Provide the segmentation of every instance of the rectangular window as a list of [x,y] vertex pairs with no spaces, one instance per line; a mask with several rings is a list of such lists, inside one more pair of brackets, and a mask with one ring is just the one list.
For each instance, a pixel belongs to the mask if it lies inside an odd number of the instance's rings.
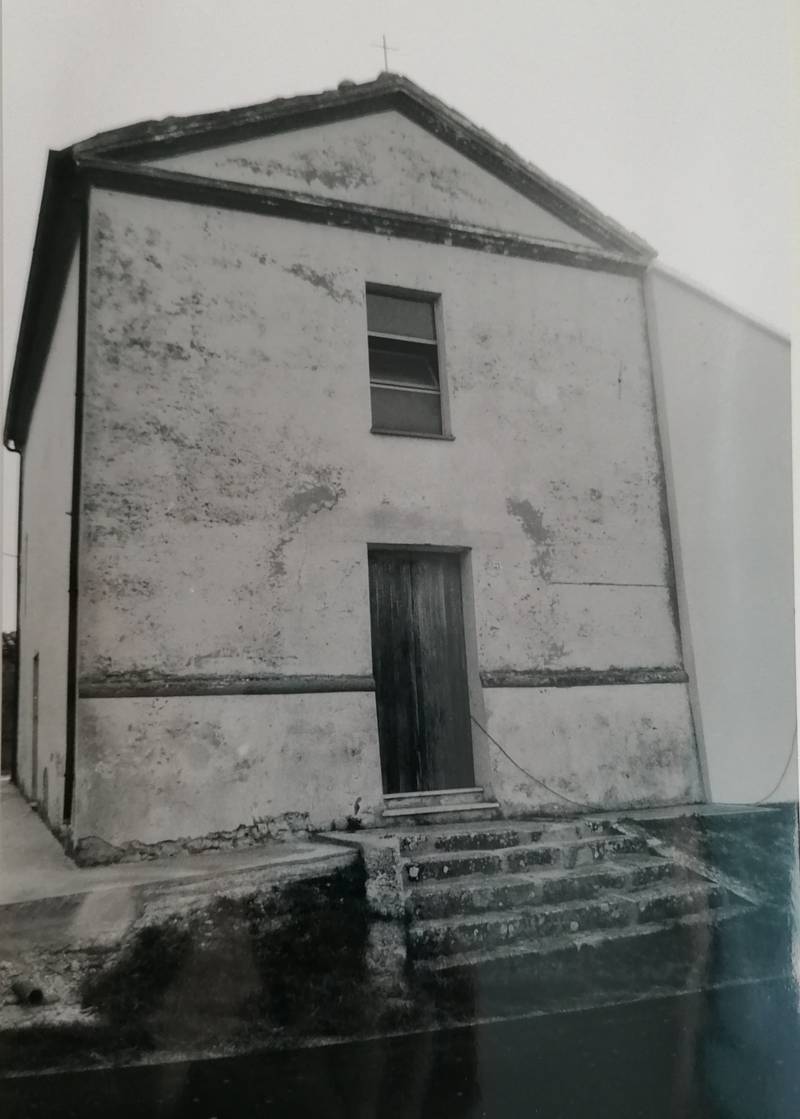
[[384,433],[438,435],[443,434],[441,394],[434,297],[367,288],[367,320],[373,431]]

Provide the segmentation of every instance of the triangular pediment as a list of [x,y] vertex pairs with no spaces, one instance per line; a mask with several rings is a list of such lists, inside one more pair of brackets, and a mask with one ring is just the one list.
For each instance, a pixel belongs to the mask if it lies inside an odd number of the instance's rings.
[[598,243],[526,197],[394,109],[257,138],[200,151],[182,153],[149,163],[163,168],[221,180],[285,190],[471,225],[526,237],[596,248]]
[[169,118],[107,133],[74,146],[76,160],[110,160],[245,188],[272,190],[413,215],[586,250],[603,250],[644,261],[654,254],[646,244],[405,77],[384,73],[376,81],[362,84],[344,83],[336,90],[191,118]]

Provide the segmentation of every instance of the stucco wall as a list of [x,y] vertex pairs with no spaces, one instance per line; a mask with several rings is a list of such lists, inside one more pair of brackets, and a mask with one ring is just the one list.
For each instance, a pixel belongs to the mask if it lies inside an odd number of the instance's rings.
[[[230,681],[247,674],[366,674],[371,672],[367,543],[431,544],[471,549],[477,659],[481,670],[677,666],[681,658],[673,619],[650,369],[638,279],[294,222],[96,191],[91,204],[79,671],[84,683],[131,685],[201,673]],[[364,292],[368,281],[442,293],[444,366],[454,442],[371,435]],[[592,769],[590,799],[623,797],[632,787],[613,778],[612,736],[595,733],[610,710],[618,727],[642,718],[641,686],[613,686],[583,720],[563,719],[567,748],[610,753]],[[80,701],[78,776],[82,835],[99,824],[86,792],[101,753],[111,782],[116,758],[130,750],[136,723],[96,712],[124,701],[109,698]],[[693,740],[681,684],[658,693],[675,760],[671,783],[641,766],[637,798],[682,799],[698,790]],[[172,724],[170,748],[198,817],[212,818],[226,762],[209,784]],[[552,732],[529,713],[502,723],[505,745],[536,765]],[[349,698],[337,727],[363,733],[363,697]],[[228,821],[252,811],[253,787],[225,800]],[[361,775],[365,790],[375,789],[379,750],[372,706],[373,773]],[[236,757],[236,723],[216,743],[221,757]],[[549,709],[571,710],[581,689],[562,688]],[[121,806],[119,833],[150,826]],[[188,742],[199,698],[179,704]],[[324,801],[323,815],[340,813],[345,796]],[[303,784],[286,810],[303,809]],[[306,758],[308,765],[326,764],[324,749]]]
[[[705,754],[711,796],[716,801],[751,802],[767,795],[778,782],[792,746],[795,728],[790,352],[788,342],[667,273],[657,270],[649,278],[649,308],[672,493],[683,630],[695,686],[694,701]],[[797,773],[795,757],[771,799],[797,798]]]
[[66,737],[69,562],[73,466],[74,400],[77,362],[78,288],[78,266],[77,253],[72,263],[28,437],[23,454],[22,477],[21,591],[19,605],[19,637],[20,703],[18,717],[18,780],[25,793],[32,794],[33,658],[39,653],[38,794],[41,812],[57,827],[62,820]]
[[[569,814],[615,805],[638,806],[654,803],[694,803],[700,796],[696,767],[687,764],[686,730],[690,717],[686,687],[674,684],[655,684],[622,687],[538,688],[504,688],[484,690],[490,733],[496,742],[487,741],[493,791],[507,816],[540,811]],[[513,741],[515,749],[504,754],[498,747]]]
[[[82,776],[76,805],[80,826],[114,844],[135,840],[143,844],[232,830],[240,825],[285,823],[288,828],[325,828],[353,813],[359,798],[358,814],[368,819],[381,807],[380,767],[374,761],[374,698],[368,693],[350,695],[330,694],[95,700],[81,701]],[[202,826],[198,827],[198,799],[202,810]]]

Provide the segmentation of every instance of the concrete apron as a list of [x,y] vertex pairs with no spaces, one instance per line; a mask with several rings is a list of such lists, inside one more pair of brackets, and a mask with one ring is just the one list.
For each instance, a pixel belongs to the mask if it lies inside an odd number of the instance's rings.
[[[87,976],[117,968],[148,930],[188,930],[202,956],[204,932],[227,901],[242,908],[278,897],[291,909],[296,887],[356,871],[356,886],[370,919],[352,924],[353,937],[362,936],[364,972],[348,971],[347,950],[324,960],[309,990],[301,977],[289,1000],[332,1006],[352,987],[357,1007],[378,1007],[382,1013],[369,1029],[400,1028],[439,1013],[439,1000],[457,991],[456,1019],[464,1014],[460,977],[477,963],[490,965],[480,973],[484,999],[496,998],[497,1013],[505,1014],[517,996],[523,1009],[545,1003],[543,982],[551,978],[548,1006],[563,1007],[571,997],[585,1002],[595,972],[576,981],[547,962],[544,972],[529,964],[531,943],[549,940],[559,949],[573,948],[587,930],[592,951],[601,940],[614,951],[629,951],[613,938],[632,921],[693,920],[695,907],[704,921],[711,906],[729,913],[759,908],[759,890],[708,864],[703,851],[680,849],[656,834],[658,821],[753,814],[753,809],[685,807],[624,814],[607,813],[574,820],[508,820],[458,825],[334,832],[316,836],[317,842],[273,842],[238,852],[176,856],[150,862],[77,869],[13,787],[3,787],[2,825],[13,834],[3,846],[0,897],[0,1031],[102,1023],[104,1015],[82,1009]],[[327,936],[341,934],[334,890],[314,913],[295,909],[295,928],[302,935],[330,911],[332,923],[323,927],[311,948],[311,964]],[[42,985],[46,1003],[37,1009],[18,1005],[10,983],[21,975]],[[225,943],[224,927],[216,941],[222,966],[248,955],[247,941]],[[495,979],[495,965],[519,950],[524,971],[506,970]],[[288,956],[277,958],[272,977],[298,956],[294,941],[288,941]],[[283,1028],[269,1026],[258,1043],[270,1045]],[[314,1012],[297,1034],[319,1032]],[[462,879],[440,870],[462,859]],[[536,981],[534,995],[518,983],[521,973]],[[542,850],[558,850],[558,865],[542,861]],[[519,845],[514,835],[541,830],[542,834]],[[214,1011],[204,1007],[198,1015],[215,1022]],[[438,994],[429,991],[425,976],[436,980]],[[257,987],[257,977],[247,975],[244,988]],[[636,898],[622,897],[631,887],[642,888]],[[516,924],[515,910],[523,908],[525,925]],[[341,986],[335,997],[328,986],[331,977]],[[596,887],[613,895],[598,900]],[[499,899],[502,912],[487,914]],[[586,970],[591,953],[580,952]]]
[[[359,862],[357,850],[309,841],[273,841],[238,851],[179,856],[104,867],[79,868],[64,855],[62,848],[14,786],[4,780],[0,805],[0,1029],[84,1019],[79,988],[89,966],[111,957],[143,929],[203,910],[210,903],[273,893],[291,884],[324,877]],[[11,985],[18,979],[28,980],[44,994],[40,1007],[20,1006]]]

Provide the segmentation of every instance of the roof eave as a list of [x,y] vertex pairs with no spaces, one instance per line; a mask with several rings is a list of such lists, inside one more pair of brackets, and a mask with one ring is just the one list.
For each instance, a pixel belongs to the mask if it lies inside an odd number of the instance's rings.
[[60,299],[79,228],[79,211],[75,194],[75,167],[71,149],[49,152],[34,244],[20,323],[7,403],[3,437],[4,446],[11,450],[21,450],[26,440],[34,403],[55,326],[55,316],[45,311],[48,301]]

